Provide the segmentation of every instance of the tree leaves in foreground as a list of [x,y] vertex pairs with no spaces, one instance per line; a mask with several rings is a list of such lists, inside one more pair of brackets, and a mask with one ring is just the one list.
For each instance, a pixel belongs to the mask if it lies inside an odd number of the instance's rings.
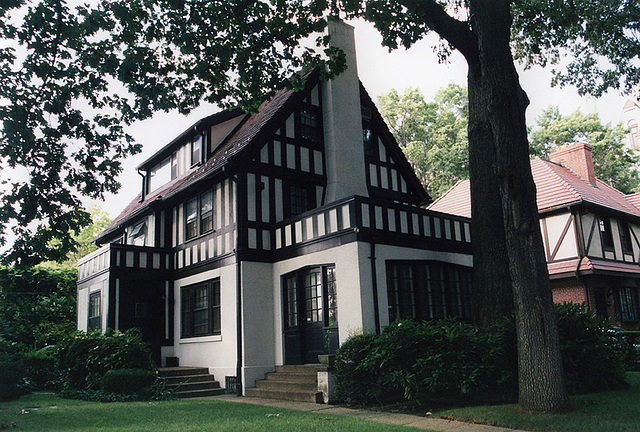
[[594,113],[585,115],[578,111],[566,116],[561,115],[557,107],[549,107],[537,118],[537,127],[532,131],[530,151],[534,155],[547,158],[549,153],[561,146],[573,142],[585,142],[591,146],[596,177],[626,194],[637,192],[640,186],[640,179],[636,167],[640,159],[636,151],[625,148],[625,141],[627,132],[620,124],[613,126],[609,124],[603,125],[598,115]]
[[[74,6],[62,0],[18,0],[0,4],[0,117],[3,121],[0,136],[0,168],[4,172],[0,189],[0,246],[13,236],[17,239],[3,258],[5,262],[26,266],[45,260],[63,260],[74,245],[72,234],[91,222],[89,215],[81,206],[80,195],[98,199],[117,191],[123,159],[140,151],[140,147],[126,131],[126,126],[159,110],[176,110],[185,114],[203,101],[225,105],[239,105],[250,111],[276,90],[286,85],[299,86],[301,65],[328,63],[331,70],[340,71],[344,54],[327,48],[322,54],[300,48],[300,39],[325,28],[325,21],[321,16],[327,4],[294,0],[271,3],[256,1],[194,1],[134,0],[126,2],[98,1]],[[321,37],[316,43],[322,45],[327,41]]]
[[450,84],[438,90],[434,98],[434,102],[427,103],[418,89],[409,88],[400,96],[395,89],[377,99],[381,113],[422,182],[434,199],[445,192],[460,179],[468,178],[468,140],[467,136],[468,118],[468,101],[466,88],[455,84]]

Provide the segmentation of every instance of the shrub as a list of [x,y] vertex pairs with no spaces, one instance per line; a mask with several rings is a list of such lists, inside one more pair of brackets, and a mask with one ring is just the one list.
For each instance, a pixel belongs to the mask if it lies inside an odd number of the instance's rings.
[[379,336],[368,333],[352,336],[340,346],[337,351],[335,360],[336,390],[338,399],[352,403],[380,403],[383,399],[391,397],[384,385],[384,379],[380,370],[373,369],[364,361],[376,347],[379,342]]
[[140,333],[136,328],[123,333],[110,331],[102,335],[98,332],[86,333],[78,332],[61,342],[57,351],[60,370],[62,374],[64,388],[71,390],[99,390],[102,386],[102,379],[107,371],[117,369],[135,369],[154,370],[151,354],[147,344],[142,341]]
[[60,386],[60,376],[56,359],[56,352],[57,348],[54,346],[49,346],[37,351],[32,351],[25,354],[24,361],[27,380],[32,388],[36,390],[58,390]]
[[609,333],[610,325],[606,320],[597,317],[583,305],[565,303],[556,305],[559,338],[567,389],[572,394],[602,391],[619,388],[625,385],[625,379],[624,350]]
[[105,391],[120,394],[131,394],[138,393],[144,389],[152,385],[156,379],[156,375],[154,371],[142,369],[115,369],[106,372],[102,380],[103,387]]
[[24,393],[23,382],[24,367],[17,357],[11,354],[0,352],[0,401],[7,401],[17,399]]

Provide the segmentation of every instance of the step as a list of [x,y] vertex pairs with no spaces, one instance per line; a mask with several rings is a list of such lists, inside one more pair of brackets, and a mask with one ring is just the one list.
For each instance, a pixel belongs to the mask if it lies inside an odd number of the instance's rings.
[[279,365],[275,366],[275,371],[280,373],[301,374],[310,374],[316,375],[321,366],[320,364],[309,364],[305,365]]
[[317,382],[309,383],[299,383],[282,381],[266,380],[257,380],[256,383],[256,388],[260,389],[269,390],[291,391],[312,392],[317,392]]
[[279,391],[281,390],[270,390],[255,388],[249,388],[245,390],[245,395],[248,397],[252,397],[274,399],[318,403],[323,403],[323,396],[321,392]]
[[215,382],[215,378],[211,375],[186,375],[184,376],[176,376],[164,377],[160,376],[159,379],[163,381],[165,385],[169,386],[182,383],[208,382]]
[[187,376],[198,375],[209,375],[209,369],[202,367],[166,367],[164,368],[158,368],[158,373],[159,377]]
[[317,380],[317,374],[298,374],[278,372],[271,372],[266,374],[266,380],[275,381],[279,381],[300,383],[304,383],[309,384],[313,383],[315,384]]
[[191,398],[211,396],[215,396],[224,394],[224,389],[220,388],[214,388],[210,389],[191,390],[183,391],[176,391],[174,394],[179,398],[183,399],[187,398]]

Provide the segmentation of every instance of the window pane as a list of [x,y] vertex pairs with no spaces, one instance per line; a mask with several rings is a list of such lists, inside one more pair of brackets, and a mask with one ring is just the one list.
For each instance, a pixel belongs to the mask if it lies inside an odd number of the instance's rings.
[[328,319],[327,326],[336,327],[338,323],[337,306],[337,295],[335,275],[335,267],[329,267],[326,269],[327,291],[327,299]]
[[213,219],[212,216],[213,212],[212,211],[213,207],[212,200],[212,192],[208,191],[201,195],[200,211],[200,216],[201,224],[200,222],[201,230],[201,234],[212,230],[212,223]]
[[197,220],[198,202],[197,197],[187,201],[186,207],[186,238],[189,239],[197,236]]
[[202,135],[199,135],[195,137],[194,138],[191,145],[192,154],[191,157],[191,164],[194,165],[200,162],[201,160],[201,154],[202,142],[203,138]]

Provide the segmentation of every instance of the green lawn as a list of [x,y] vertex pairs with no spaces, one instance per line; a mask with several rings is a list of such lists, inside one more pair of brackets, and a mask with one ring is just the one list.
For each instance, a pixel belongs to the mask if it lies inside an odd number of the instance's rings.
[[640,432],[640,372],[628,373],[628,381],[631,385],[629,389],[571,397],[571,409],[565,413],[552,415],[540,414],[529,414],[518,411],[516,405],[487,406],[469,407],[437,412],[436,415],[462,420],[489,424],[512,428],[530,430],[543,431],[582,432]]
[[[16,401],[0,403],[0,430],[9,430],[24,431],[73,431],[92,432],[96,431],[116,432],[147,431],[151,432],[228,431],[232,432],[245,431],[310,431],[327,432],[331,431],[362,432],[404,432],[415,429],[372,422],[356,418],[295,411],[247,404],[210,400],[187,400],[156,402],[103,403],[79,401],[63,399],[53,395],[28,395]],[[24,409],[29,409],[28,413],[22,413]]]

